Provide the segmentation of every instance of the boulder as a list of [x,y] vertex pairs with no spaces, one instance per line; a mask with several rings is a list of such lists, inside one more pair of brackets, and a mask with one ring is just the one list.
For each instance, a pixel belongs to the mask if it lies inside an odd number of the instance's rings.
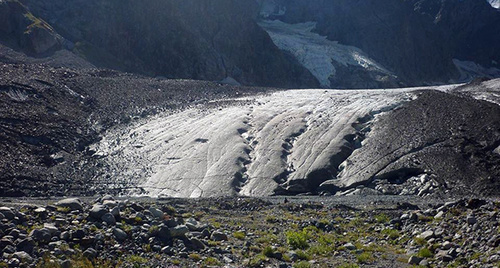
[[80,200],[76,198],[67,198],[69,199],[64,199],[57,202],[54,205],[58,207],[66,207],[70,209],[72,211],[78,210],[79,211],[83,211],[83,206]]

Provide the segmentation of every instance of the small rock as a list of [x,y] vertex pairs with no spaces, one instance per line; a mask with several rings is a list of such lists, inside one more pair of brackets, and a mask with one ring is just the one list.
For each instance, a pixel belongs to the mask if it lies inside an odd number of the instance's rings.
[[122,241],[126,240],[128,236],[126,232],[118,228],[114,228],[113,231],[113,233],[115,237],[118,241]]
[[114,200],[114,197],[110,195],[106,195],[102,197],[101,200],[102,202],[110,200],[112,200],[110,201]]
[[442,219],[444,215],[444,212],[443,211],[439,211],[434,217],[434,219]]
[[417,265],[424,267],[428,267],[429,265],[429,261],[425,259],[424,259]]
[[115,218],[116,219],[118,219],[120,216],[120,208],[117,206],[116,206],[112,208],[110,212]]
[[70,233],[67,231],[65,231],[60,234],[60,239],[66,241],[68,241],[71,237]]
[[150,211],[151,213],[156,219],[161,220],[164,218],[164,214],[163,211],[160,210],[154,207],[150,207],[149,209],[149,213]]
[[408,261],[408,264],[413,265],[417,265],[424,259],[417,256],[411,256]]
[[199,223],[199,222],[192,218],[190,218],[186,221],[185,225],[189,228],[190,231],[200,231],[207,227],[206,225],[203,225]]
[[469,225],[473,225],[478,222],[477,221],[477,220],[474,216],[470,215],[469,215],[466,220]]
[[166,246],[161,249],[161,253],[169,255],[173,254],[172,248],[170,246]]
[[215,231],[213,232],[212,232],[211,236],[211,240],[216,241],[227,241],[228,239],[227,235],[219,231]]
[[205,244],[200,240],[196,238],[193,238],[189,240],[190,243],[192,248],[196,250],[201,250],[205,249]]
[[448,241],[446,241],[442,244],[441,248],[445,250],[448,250],[452,248],[453,246],[454,248],[454,244]]
[[72,267],[71,260],[67,259],[66,260],[62,260],[60,263],[61,268],[70,268]]
[[356,246],[351,243],[346,243],[345,245],[344,243],[344,248],[346,248],[348,250],[355,250],[356,248]]
[[12,210],[11,208],[5,207],[0,207],[0,213],[2,213],[5,218],[9,220],[11,220],[15,218],[15,214]]
[[108,209],[103,205],[97,205],[97,204],[93,206],[90,211],[90,217],[91,217],[95,219],[100,220],[104,214],[108,213]]
[[400,216],[400,220],[402,221],[410,219],[410,215],[408,214],[403,214]]
[[32,254],[34,250],[35,246],[35,243],[32,238],[26,238],[22,240],[17,244],[17,251],[23,251],[29,254]]
[[40,229],[36,229],[31,231],[29,235],[35,242],[40,243],[47,243],[51,241],[52,236],[49,230],[48,230],[44,228]]
[[59,231],[57,227],[56,228],[53,224],[45,223],[44,224],[44,229],[48,230],[52,237],[53,236]]
[[101,218],[101,220],[105,222],[107,225],[111,226],[116,224],[116,220],[114,216],[110,213],[108,213],[104,214]]
[[84,257],[85,257],[90,260],[94,259],[96,258],[98,253],[97,252],[96,250],[92,248],[89,248],[83,252]]
[[427,230],[429,231],[426,231],[420,234],[419,237],[424,239],[427,240],[433,237],[434,236],[434,232],[431,230]]
[[169,230],[171,237],[183,237],[187,232],[188,234],[189,230],[187,226],[183,225],[181,225],[171,228],[169,228]]
[[15,252],[13,255],[14,257],[18,259],[22,262],[27,263],[31,263],[33,262],[33,258],[27,253],[22,251],[18,252]]
[[55,206],[60,207],[66,207],[70,209],[72,211],[78,210],[79,211],[83,211],[83,206],[80,200],[76,198],[67,198],[69,199],[64,199],[59,201],[55,203]]

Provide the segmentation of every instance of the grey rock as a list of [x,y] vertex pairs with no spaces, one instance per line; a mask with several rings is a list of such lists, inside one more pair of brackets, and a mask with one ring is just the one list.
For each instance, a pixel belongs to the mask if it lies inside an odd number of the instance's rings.
[[5,207],[0,207],[0,213],[2,213],[6,219],[11,220],[15,218],[15,214],[11,208]]
[[60,239],[66,241],[67,241],[71,238],[71,234],[67,231],[65,231],[60,234]]
[[115,237],[118,241],[122,241],[126,240],[128,236],[126,232],[118,228],[114,228],[113,231],[113,233]]
[[442,219],[444,216],[444,212],[443,211],[439,211],[434,217],[434,219]]
[[85,257],[90,260],[94,259],[96,258],[98,253],[95,249],[91,248],[89,248],[83,252],[84,257]]
[[227,241],[228,239],[227,235],[219,231],[215,231],[213,232],[212,232],[211,236],[211,240],[216,241]]
[[114,200],[114,197],[110,195],[106,195],[102,197],[101,200],[102,202],[110,200]]
[[170,255],[174,253],[171,247],[170,246],[166,246],[161,249],[161,253],[165,254]]
[[20,241],[19,242],[17,245],[17,251],[23,251],[29,254],[32,254],[34,250],[35,246],[35,241],[34,243],[33,239],[28,237]]
[[188,218],[190,219],[187,219],[185,224],[189,229],[191,231],[200,231],[206,228],[207,226],[200,223],[194,219],[192,218]]
[[44,223],[44,229],[48,230],[51,235],[52,236],[57,235],[55,234],[59,232],[59,229],[52,224],[48,223]]
[[420,234],[418,237],[422,238],[426,240],[430,239],[430,238],[434,237],[434,232],[431,230],[427,230],[429,231],[426,231]]
[[72,266],[71,260],[67,259],[65,260],[61,260],[60,263],[61,268],[71,268]]
[[157,219],[162,220],[164,216],[164,215],[163,211],[160,210],[154,207],[150,207],[149,210],[153,216]]
[[435,258],[444,262],[449,262],[453,260],[454,259],[453,256],[449,255],[447,251],[443,250],[441,250],[436,253]]
[[417,256],[411,256],[408,261],[408,264],[413,265],[417,265],[424,259]]
[[205,244],[200,240],[196,238],[193,238],[189,240],[191,247],[196,250],[202,250],[206,248]]
[[8,253],[12,254],[12,253],[16,252],[16,248],[12,245],[8,245],[4,247],[3,250],[4,253]]
[[72,231],[71,236],[74,239],[81,239],[85,237],[86,233],[83,229],[76,229],[78,230]]
[[418,264],[419,266],[428,267],[429,265],[429,261],[425,259],[424,259]]
[[403,214],[400,216],[400,220],[406,220],[410,219],[410,214]]
[[102,205],[99,205],[97,204],[93,206],[90,211],[90,217],[94,218],[95,219],[99,220],[103,217],[102,216],[109,212],[106,206]]
[[33,261],[33,259],[28,253],[21,251],[19,252],[15,252],[13,255],[14,257],[18,259],[22,262],[25,263],[32,263]]
[[456,246],[452,243],[448,241],[446,241],[442,244],[441,248],[445,250],[448,250],[455,247]]
[[471,215],[469,215],[466,220],[469,225],[473,225],[478,222],[477,221],[477,220],[475,216]]
[[110,225],[114,225],[116,224],[116,220],[114,216],[110,213],[108,213],[104,214],[101,218],[101,220],[105,222],[106,224]]
[[352,243],[346,243],[345,245],[344,243],[344,248],[348,250],[354,250],[356,249],[356,245],[355,247]]
[[36,214],[40,215],[45,214],[47,213],[47,209],[42,207],[39,207],[35,209],[34,212]]
[[112,208],[110,212],[115,218],[116,219],[120,217],[120,210],[119,206],[116,206]]
[[52,237],[51,232],[47,229],[43,228],[41,229],[36,229],[31,231],[29,235],[35,242],[40,243],[49,243]]
[[187,232],[188,234],[189,230],[187,226],[183,225],[181,225],[171,228],[169,228],[170,235],[173,237],[183,237]]
[[57,241],[53,242],[50,242],[48,245],[49,249],[51,250],[55,250],[57,248],[61,247],[62,243],[61,241]]
[[80,200],[76,198],[67,198],[69,199],[64,199],[57,202],[54,205],[58,207],[66,207],[70,209],[72,211],[78,210],[79,211],[84,211],[83,206]]
[[13,258],[9,260],[7,264],[8,264],[8,267],[19,267],[20,263],[21,263],[19,259],[15,258]]

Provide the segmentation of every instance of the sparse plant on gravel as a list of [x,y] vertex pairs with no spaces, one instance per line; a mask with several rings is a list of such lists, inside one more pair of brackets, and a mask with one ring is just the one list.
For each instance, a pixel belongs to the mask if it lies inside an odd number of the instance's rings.
[[311,266],[311,264],[309,262],[305,261],[301,261],[299,262],[294,264],[293,267],[294,268],[310,268]]
[[309,239],[309,235],[304,231],[296,232],[292,231],[288,231],[286,234],[287,242],[292,249],[306,249],[310,246],[309,245],[307,241]]

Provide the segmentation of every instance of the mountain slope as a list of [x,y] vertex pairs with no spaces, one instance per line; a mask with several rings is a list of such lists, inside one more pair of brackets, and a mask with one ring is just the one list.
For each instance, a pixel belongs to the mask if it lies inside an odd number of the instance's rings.
[[34,13],[50,22],[61,35],[75,44],[74,51],[95,65],[154,76],[218,81],[230,76],[241,84],[250,85],[292,87],[317,86],[317,81],[313,76],[292,58],[280,51],[272,42],[268,36],[253,20],[253,11],[257,12],[257,4],[252,1],[217,0],[203,1],[157,0],[147,3],[140,1],[93,0],[89,1],[72,0],[68,1],[25,1]]
[[[315,0],[308,1],[292,0],[261,0],[261,18],[268,20],[278,19],[287,24],[308,23],[316,23],[315,32],[331,41],[336,41],[340,44],[352,46],[361,50],[376,62],[384,67],[398,77],[398,81],[408,85],[447,83],[451,81],[465,81],[474,76],[498,77],[498,71],[481,72],[482,68],[500,68],[499,64],[500,53],[497,48],[500,44],[498,32],[500,31],[500,14],[485,1],[467,0],[462,1],[442,0],[409,0],[405,1],[385,0],[372,0],[362,1],[340,0],[331,1]],[[474,72],[468,72],[469,67],[464,69],[454,63],[454,59],[482,65]]]

